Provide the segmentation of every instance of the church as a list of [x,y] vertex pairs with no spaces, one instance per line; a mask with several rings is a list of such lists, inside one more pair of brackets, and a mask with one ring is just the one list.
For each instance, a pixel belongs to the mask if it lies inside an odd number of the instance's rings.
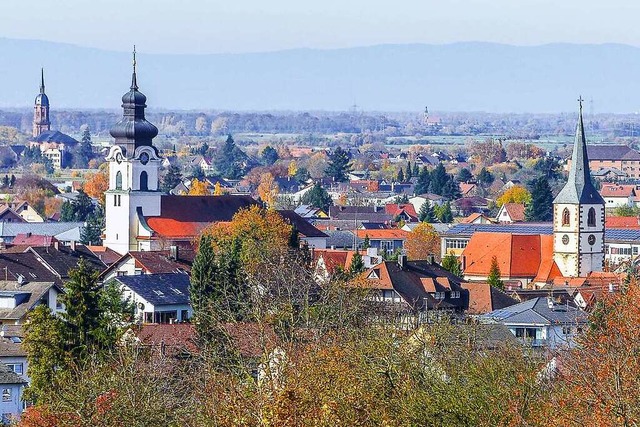
[[66,157],[66,153],[79,142],[75,139],[59,131],[51,130],[50,111],[50,104],[49,99],[45,92],[44,70],[41,68],[41,81],[39,94],[35,97],[34,114],[32,125],[32,141],[31,145],[39,147],[43,156],[51,160],[54,169],[60,169],[67,166]]
[[220,196],[178,196],[164,194],[160,188],[160,170],[162,166],[162,159],[152,140],[158,133],[157,127],[145,119],[146,96],[139,91],[137,80],[135,52],[130,90],[122,96],[123,118],[111,128],[110,133],[115,140],[106,159],[109,166],[109,186],[105,194],[105,205],[106,227],[103,245],[121,254],[131,251],[151,251],[168,249],[172,246],[189,246],[205,227],[215,222],[230,221],[238,210],[259,204],[249,196],[224,195]]
[[526,288],[539,288],[552,285],[580,286],[590,281],[594,282],[610,280],[613,274],[604,272],[605,250],[605,201],[594,186],[591,179],[583,119],[582,102],[580,98],[578,121],[567,182],[553,201],[553,220],[552,227],[542,224],[522,225],[517,232],[501,231],[496,227],[487,227],[486,232],[477,232],[472,235],[461,257],[465,278],[472,281],[486,281],[494,256],[498,263],[502,280],[509,284]]

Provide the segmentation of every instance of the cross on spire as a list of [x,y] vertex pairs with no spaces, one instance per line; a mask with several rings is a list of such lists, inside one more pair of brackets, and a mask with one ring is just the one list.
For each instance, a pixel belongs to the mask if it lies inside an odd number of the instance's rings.
[[136,49],[134,44],[133,46],[133,64],[132,83],[131,88],[132,90],[136,90],[138,89],[136,71],[137,66],[136,55]]
[[580,95],[578,99],[579,104],[580,114],[582,114],[583,104],[584,100],[581,95]]
[[133,70],[134,74],[136,71],[136,64],[137,66],[136,59],[136,48],[134,43],[133,48]]

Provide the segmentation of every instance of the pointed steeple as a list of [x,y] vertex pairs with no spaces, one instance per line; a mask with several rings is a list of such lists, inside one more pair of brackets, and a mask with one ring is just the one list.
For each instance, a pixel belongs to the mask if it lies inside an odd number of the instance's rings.
[[567,182],[555,199],[553,203],[582,204],[604,204],[604,200],[593,185],[591,179],[586,139],[584,128],[582,106],[583,100],[581,96],[578,100],[579,104],[579,117],[571,160],[571,166]]
[[137,80],[136,71],[137,64],[136,61],[136,49],[134,44],[133,49],[133,64],[132,83],[130,89],[133,90],[138,90]]
[[45,90],[44,73],[43,68],[41,68],[41,81],[40,90],[40,94],[45,94]]
[[132,157],[137,146],[152,146],[152,140],[158,133],[158,129],[152,124],[145,119],[146,96],[138,90],[137,79],[137,67],[135,46],[134,45],[133,56],[133,67],[132,80],[130,91],[124,94],[122,98],[123,118],[110,129],[110,133],[115,139],[116,144],[124,148],[127,157]]

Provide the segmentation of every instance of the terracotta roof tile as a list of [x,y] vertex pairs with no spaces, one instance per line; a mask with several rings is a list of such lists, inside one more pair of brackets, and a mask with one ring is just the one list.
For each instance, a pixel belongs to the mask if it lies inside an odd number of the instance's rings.
[[403,240],[407,238],[409,232],[399,229],[374,229],[364,230],[360,229],[356,231],[358,238],[364,239],[367,235],[371,239],[390,239]]
[[640,229],[640,219],[637,217],[631,217],[609,216],[607,214],[605,221],[605,228],[621,228],[636,229]]
[[524,204],[518,203],[505,203],[504,207],[512,221],[525,221],[525,208]]

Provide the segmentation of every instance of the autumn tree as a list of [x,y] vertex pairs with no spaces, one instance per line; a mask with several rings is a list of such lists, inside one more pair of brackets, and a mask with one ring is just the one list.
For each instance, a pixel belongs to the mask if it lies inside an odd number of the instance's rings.
[[504,162],[506,159],[506,153],[500,141],[492,139],[488,139],[483,142],[476,141],[470,144],[469,149],[470,155],[475,158],[478,163],[483,166],[490,166],[495,164]]
[[506,203],[519,203],[527,205],[531,203],[531,195],[527,189],[523,186],[515,185],[510,188],[504,191],[502,195],[496,200],[497,206],[500,207]]
[[257,190],[260,198],[268,207],[273,208],[275,204],[279,191],[278,185],[275,181],[271,173],[268,172],[261,175],[260,183]]
[[434,228],[430,225],[424,222],[421,222],[410,232],[406,239],[404,247],[406,249],[409,260],[425,260],[428,256],[433,255],[436,257],[436,261],[440,259],[440,238]]
[[105,191],[107,191],[109,186],[109,180],[108,171],[106,168],[95,173],[87,174],[86,180],[83,186],[83,191],[89,196],[99,201],[100,205],[104,207],[105,201]]
[[207,182],[203,180],[203,181],[194,178],[191,183],[188,195],[197,196],[210,195],[209,186]]
[[504,290],[504,284],[500,277],[501,277],[501,274],[497,258],[494,254],[491,260],[490,269],[489,274],[487,278],[487,283],[492,286],[499,289]]

